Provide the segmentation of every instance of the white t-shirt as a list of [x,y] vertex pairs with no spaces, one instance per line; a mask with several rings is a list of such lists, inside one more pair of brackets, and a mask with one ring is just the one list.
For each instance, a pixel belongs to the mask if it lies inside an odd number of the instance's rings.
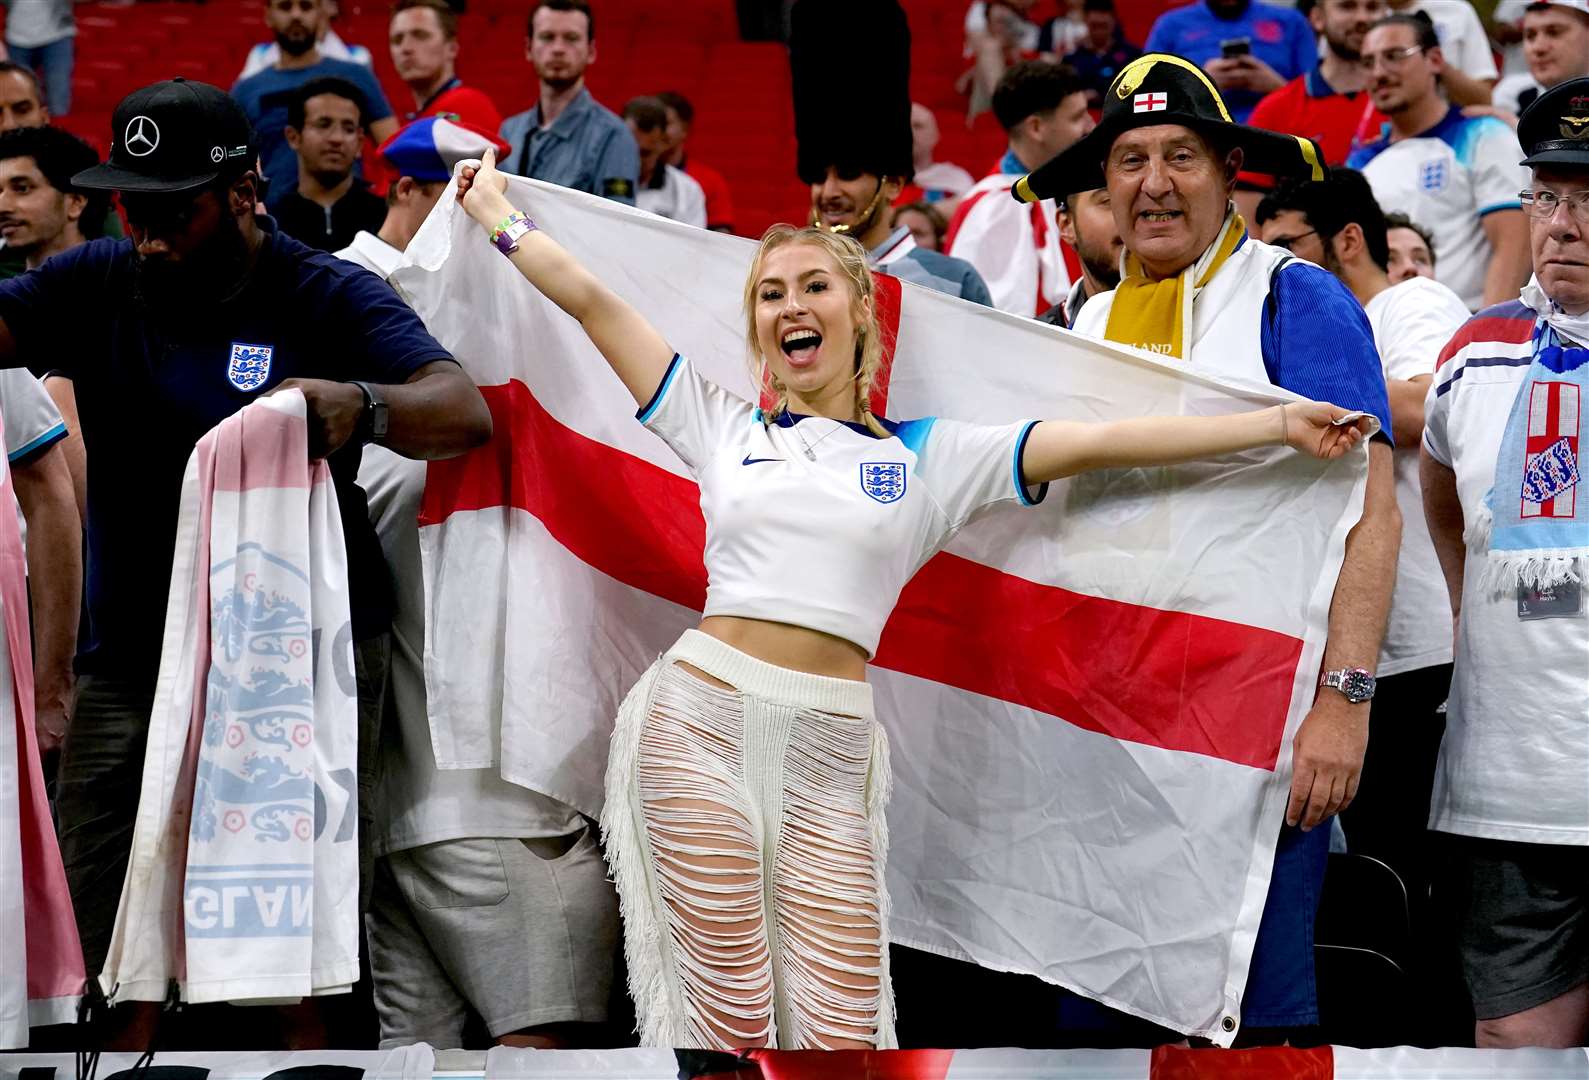
[[392,574],[394,607],[388,717],[396,716],[395,732],[390,721],[383,733],[380,783],[385,814],[376,824],[375,852],[383,854],[446,840],[481,837],[526,838],[563,836],[581,827],[584,819],[570,807],[543,794],[505,781],[496,769],[439,770],[433,750],[424,675],[424,593],[417,518],[425,481],[426,463],[404,458],[384,447],[365,446],[358,479],[368,496],[369,516],[376,530]]
[[1519,116],[1524,107],[1521,100],[1522,95],[1532,90],[1536,97],[1544,89],[1527,71],[1519,74],[1507,75],[1500,80],[1492,91],[1492,105]]
[[[1448,592],[1425,522],[1419,475],[1419,449],[1417,443],[1397,448],[1394,455],[1395,491],[1403,522],[1396,584],[1377,671],[1381,677],[1451,662],[1451,615]],[[1417,277],[1395,285],[1372,298],[1365,308],[1387,380],[1405,380],[1432,374],[1441,350],[1468,317],[1467,307],[1450,289],[1431,279]]]
[[698,483],[706,531],[704,559],[709,581],[704,615],[735,616],[783,622],[828,633],[859,645],[871,656],[900,592],[916,570],[980,510],[1003,501],[1035,506],[1046,492],[1046,484],[1031,492],[1020,477],[1021,452],[1034,421],[992,427],[930,417],[891,425],[894,434],[884,440],[858,425],[820,417],[780,416],[775,424],[763,423],[762,411],[699,375],[685,358],[675,356],[651,401],[636,415],[689,466]]
[[952,163],[934,161],[924,168],[916,170],[913,182],[925,192],[936,192],[949,196],[958,196],[969,190],[976,182],[968,171]]
[[1399,13],[1425,12],[1431,19],[1446,62],[1474,79],[1495,79],[1498,75],[1487,34],[1477,13],[1468,0],[1417,0]]
[[705,229],[707,221],[705,193],[699,182],[677,167],[664,164],[654,174],[652,183],[638,185],[636,189],[636,204],[639,208],[666,218]]
[[[1577,616],[1521,620],[1517,592],[1485,593],[1477,585],[1485,554],[1468,548],[1452,688],[1432,799],[1430,828],[1463,835],[1546,844],[1589,845],[1589,616],[1589,585]],[[1494,483],[1499,448],[1511,408],[1529,369],[1534,313],[1518,300],[1491,308],[1464,326],[1448,345],[1427,400],[1424,444],[1432,458],[1453,470],[1467,529]]]
[[4,0],[7,13],[4,38],[8,44],[23,48],[35,48],[75,36],[77,32],[72,0]]
[[1362,170],[1383,210],[1401,212],[1430,232],[1434,241],[1437,279],[1457,293],[1471,311],[1482,304],[1485,277],[1493,251],[1483,227],[1483,217],[1496,211],[1521,208],[1518,193],[1528,184],[1529,172],[1518,164],[1524,156],[1515,133],[1505,122],[1489,116],[1469,118],[1453,107],[1436,126],[1417,136],[1390,143],[1388,133],[1352,152],[1346,165]]
[[4,420],[5,445],[8,461],[14,464],[67,435],[67,430],[60,413],[39,379],[23,368],[0,369],[0,414]]
[[401,263],[403,252],[387,243],[375,234],[361,230],[355,236],[349,246],[334,253],[337,258],[357,264],[385,279],[389,279],[391,275]]
[[[1509,24],[1520,28],[1522,18],[1528,7],[1535,0],[1498,0],[1493,13],[1493,21],[1498,24]],[[1522,43],[1519,41],[1502,48],[1502,69],[1507,77],[1519,74],[1528,75],[1528,69]]]

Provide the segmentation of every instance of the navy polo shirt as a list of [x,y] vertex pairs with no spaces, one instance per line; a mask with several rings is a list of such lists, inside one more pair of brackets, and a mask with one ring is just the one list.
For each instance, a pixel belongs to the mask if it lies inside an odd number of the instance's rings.
[[[213,427],[286,378],[296,377],[400,385],[427,363],[451,358],[385,282],[355,265],[307,247],[261,220],[267,230],[256,267],[237,295],[223,302],[194,303],[175,309],[150,304],[140,296],[131,240],[99,239],[57,255],[35,271],[0,283],[0,315],[18,343],[18,355],[48,358],[47,367],[72,379],[88,458],[86,600],[89,632],[79,643],[78,671],[153,679],[158,667],[184,468],[197,441]],[[389,576],[356,480],[361,449],[350,444],[329,457],[348,550],[354,637],[364,639],[390,627]]]

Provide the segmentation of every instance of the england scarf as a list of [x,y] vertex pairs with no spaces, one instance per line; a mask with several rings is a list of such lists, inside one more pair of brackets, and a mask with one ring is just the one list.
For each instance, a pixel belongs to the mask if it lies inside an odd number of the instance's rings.
[[[1361,514],[1366,452],[1332,465],[1269,449],[1176,468],[1104,472],[1055,484],[1042,508],[997,511],[964,532],[919,572],[896,605],[869,675],[894,753],[889,874],[893,940],[1000,969],[1032,973],[1170,1027],[1226,1043],[1233,1037],[1289,784],[1292,736],[1311,703],[1346,534]],[[393,281],[480,384],[496,421],[493,443],[458,460],[431,464],[420,521],[427,590],[427,685],[434,751],[440,767],[497,767],[504,777],[597,815],[610,725],[625,691],[682,630],[697,623],[706,592],[698,492],[685,466],[634,420],[634,402],[576,324],[530,287],[446,195],[423,227]],[[1145,414],[1226,414],[1280,401],[1275,388],[1218,381],[1136,352],[960,301],[880,275],[878,309],[894,348],[877,412],[1001,423],[1038,415],[1092,421]],[[642,313],[707,376],[749,397],[741,296],[754,246],[539,182],[510,177],[509,198]]]
[[34,728],[34,691],[25,556],[15,511],[16,501],[8,463],[0,459],[0,605],[3,609],[4,646],[0,648],[0,747],[0,1050],[28,1045],[30,1027],[73,1021],[85,981],[84,964],[70,897],[46,793]]
[[181,999],[188,1002],[285,1000],[348,990],[358,975],[356,750],[357,726],[345,550],[336,497],[325,462],[308,460],[305,398],[294,390],[257,401],[216,426],[196,447],[185,473],[161,661],[132,851],[102,986],[112,1000],[164,1000],[174,980]]

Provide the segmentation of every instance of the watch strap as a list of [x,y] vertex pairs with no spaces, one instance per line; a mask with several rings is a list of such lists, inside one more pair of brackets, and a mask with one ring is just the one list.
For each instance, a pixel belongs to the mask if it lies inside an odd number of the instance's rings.
[[359,388],[364,398],[364,405],[356,430],[363,442],[383,442],[387,433],[387,404],[384,398],[375,387],[364,381],[350,379],[351,383]]

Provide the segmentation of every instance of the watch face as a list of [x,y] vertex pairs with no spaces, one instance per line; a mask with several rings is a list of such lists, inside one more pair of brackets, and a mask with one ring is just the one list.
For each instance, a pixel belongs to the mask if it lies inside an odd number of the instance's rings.
[[1375,687],[1375,680],[1373,676],[1360,669],[1348,669],[1343,676],[1341,689],[1350,701],[1359,702],[1370,699],[1373,695]]

